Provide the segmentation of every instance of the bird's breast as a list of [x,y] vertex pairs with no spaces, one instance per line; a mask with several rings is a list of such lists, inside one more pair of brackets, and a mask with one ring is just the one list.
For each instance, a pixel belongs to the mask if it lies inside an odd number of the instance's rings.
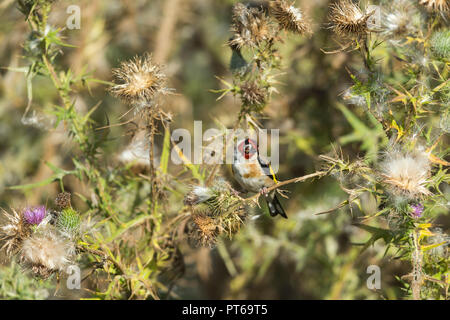
[[261,189],[261,188],[270,186],[273,182],[270,178],[266,176],[259,163],[254,163],[237,163],[233,164],[233,172],[236,179],[240,184],[244,188],[248,191],[258,193]]

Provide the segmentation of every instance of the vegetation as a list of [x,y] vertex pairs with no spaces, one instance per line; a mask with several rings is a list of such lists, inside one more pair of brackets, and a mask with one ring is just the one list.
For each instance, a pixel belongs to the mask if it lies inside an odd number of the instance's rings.
[[[250,299],[448,299],[449,277],[448,226],[449,180],[448,143],[450,104],[449,5],[447,1],[401,0],[356,3],[352,1],[231,1],[77,1],[81,16],[80,29],[67,27],[74,17],[68,1],[22,0],[3,2],[0,11],[5,22],[0,27],[0,39],[5,44],[0,51],[0,207],[0,245],[5,263],[0,269],[0,297],[10,299],[77,298],[100,299],[142,299],[227,298]],[[201,165],[181,149],[172,132],[183,127],[193,132],[194,120],[203,120],[203,130],[216,126],[218,138],[233,142],[226,129],[244,129],[256,134],[266,129],[280,129],[278,183],[268,189],[280,194],[289,219],[271,218],[264,206],[259,205],[261,194],[247,195],[239,188],[227,164],[216,164],[205,138]],[[81,269],[81,290],[66,286],[74,264]],[[381,269],[380,286],[369,286],[370,265]]]

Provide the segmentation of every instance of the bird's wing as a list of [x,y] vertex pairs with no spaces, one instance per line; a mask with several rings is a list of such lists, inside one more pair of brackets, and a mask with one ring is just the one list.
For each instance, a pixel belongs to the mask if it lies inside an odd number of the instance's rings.
[[258,155],[258,161],[261,167],[265,174],[269,177],[276,183],[278,183],[274,172],[272,167],[271,166],[270,162],[264,159]]

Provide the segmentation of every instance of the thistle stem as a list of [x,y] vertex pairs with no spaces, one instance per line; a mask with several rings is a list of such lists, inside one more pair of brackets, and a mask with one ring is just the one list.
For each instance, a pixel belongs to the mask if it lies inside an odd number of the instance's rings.
[[422,253],[420,249],[420,245],[418,239],[418,231],[414,229],[413,236],[413,249],[414,249],[412,253],[411,260],[413,266],[412,277],[411,281],[412,295],[414,300],[421,300],[421,289],[423,280],[422,261]]
[[151,205],[154,210],[156,207],[156,173],[154,165],[154,126],[155,124],[153,116],[150,110],[148,117],[149,115],[148,124],[148,128],[150,136],[149,141],[149,165],[150,165],[149,169],[150,173],[151,193]]

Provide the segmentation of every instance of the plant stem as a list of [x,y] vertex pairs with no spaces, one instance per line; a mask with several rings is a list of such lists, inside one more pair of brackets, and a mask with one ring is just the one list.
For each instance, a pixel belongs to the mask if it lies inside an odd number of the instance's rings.
[[151,205],[152,211],[154,211],[156,207],[156,171],[154,165],[154,127],[155,123],[153,115],[150,109],[149,113],[148,118],[149,116],[148,123],[148,128],[150,136],[149,139],[149,162],[151,190]]
[[413,267],[411,283],[412,293],[414,300],[421,300],[421,289],[423,280],[422,263],[422,258],[423,258],[418,239],[418,231],[414,229],[413,234],[413,247],[414,249],[412,253],[411,260]]

